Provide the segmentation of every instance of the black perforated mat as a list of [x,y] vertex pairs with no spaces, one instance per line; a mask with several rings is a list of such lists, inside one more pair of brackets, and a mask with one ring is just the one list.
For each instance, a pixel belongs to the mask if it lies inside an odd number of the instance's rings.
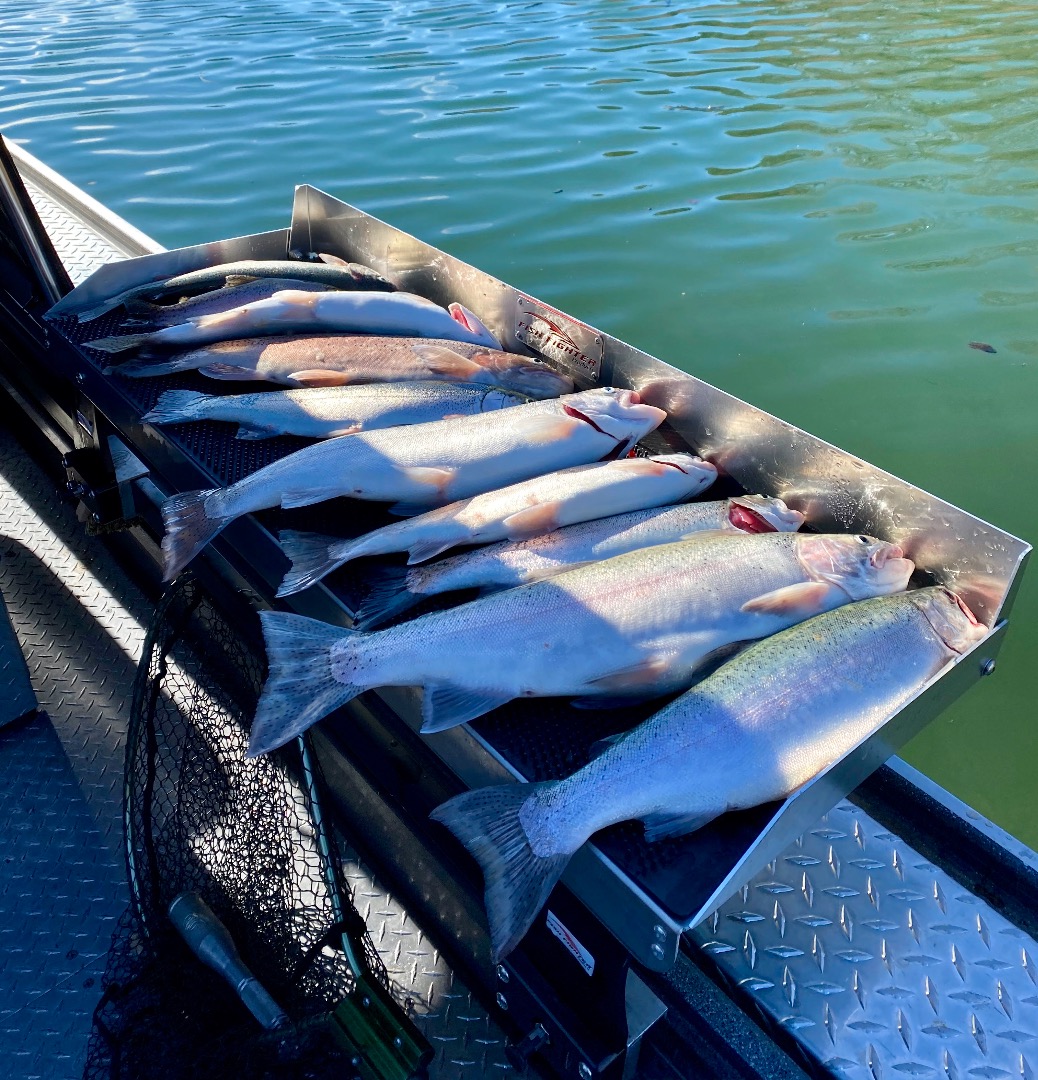
[[[677,920],[685,919],[700,908],[775,811],[775,803],[749,811],[728,814],[689,837],[646,843],[639,823],[625,822],[599,833],[595,841],[620,868]],[[578,710],[558,699],[513,702],[472,723],[472,727],[529,780],[562,777],[587,762],[594,742],[636,725],[662,707],[662,700],[620,710]],[[310,440],[286,435],[264,440],[235,440],[235,425],[211,421],[165,425],[162,432],[179,450],[213,474],[214,483],[229,484],[308,444]],[[273,532],[288,528],[318,531],[341,536],[355,536],[396,520],[377,504],[338,499],[302,509],[264,511],[256,516]],[[254,392],[261,384],[222,383],[193,372],[133,379],[110,373],[112,383],[142,416],[168,389],[184,389],[210,393]],[[82,346],[87,341],[123,332],[119,309],[85,325],[66,318],[55,324],[93,366],[102,369],[120,359]],[[364,570],[373,560],[361,560],[348,564],[324,580],[353,611],[366,591]],[[409,611],[407,618],[469,598],[474,594],[458,593],[448,599],[434,598]],[[738,493],[740,489],[718,483],[705,496],[712,499]]]

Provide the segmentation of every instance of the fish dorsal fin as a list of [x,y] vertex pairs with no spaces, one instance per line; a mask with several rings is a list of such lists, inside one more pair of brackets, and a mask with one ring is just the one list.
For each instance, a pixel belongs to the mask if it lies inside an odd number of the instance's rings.
[[505,518],[502,523],[506,531],[506,535],[509,540],[520,540],[554,531],[559,527],[559,504],[555,502],[546,502],[519,511]]
[[455,378],[462,382],[485,370],[480,365],[445,346],[420,344],[416,344],[412,346],[413,353],[426,364],[431,372]]
[[783,587],[753,598],[742,605],[742,612],[797,618],[807,618],[825,610],[825,602],[834,586],[824,582],[804,582]]
[[428,682],[425,686],[422,709],[423,723],[420,731],[425,734],[441,731],[476,718],[512,700],[512,695],[499,691],[461,687],[445,682]]
[[647,815],[642,819],[645,826],[645,839],[651,843],[665,838],[683,835],[697,830],[718,816],[718,812],[704,811],[706,812],[674,814],[663,813]]
[[226,381],[265,381],[263,376],[253,368],[244,367],[222,363],[213,363],[198,369],[201,374],[212,379]]
[[342,267],[347,267],[351,264],[346,260],[338,256],[328,253],[322,253],[318,252],[317,256],[320,261],[328,265]]
[[344,385],[350,382],[348,374],[328,369],[315,369],[299,370],[290,374],[289,378],[301,386],[306,387],[333,386]]

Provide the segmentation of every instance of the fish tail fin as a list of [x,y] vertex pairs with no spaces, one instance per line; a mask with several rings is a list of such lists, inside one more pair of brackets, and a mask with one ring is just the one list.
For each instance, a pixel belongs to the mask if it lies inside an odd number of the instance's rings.
[[204,406],[209,396],[196,391],[180,390],[168,390],[161,395],[152,409],[141,418],[143,422],[161,424],[205,419]]
[[107,299],[92,307],[79,311],[76,316],[79,323],[83,323],[95,320],[108,312],[117,306],[120,302],[118,297]]
[[165,532],[161,545],[164,556],[164,581],[170,581],[223,529],[231,518],[224,516],[209,516],[206,509],[206,503],[211,496],[223,489],[213,489],[192,491],[176,495],[166,500],[161,509]]
[[277,591],[277,596],[282,597],[298,592],[315,583],[346,562],[366,553],[365,548],[366,535],[351,541],[343,541],[323,534],[292,530],[284,530],[279,533],[279,542],[292,564]]
[[519,816],[522,808],[530,797],[548,783],[511,784],[473,790],[454,797],[434,810],[430,816],[449,829],[479,863],[485,880],[485,902],[495,963],[512,950],[533,923],[569,861],[570,853],[539,856],[533,850]]
[[149,343],[151,339],[150,334],[131,334],[125,335],[111,336],[92,340],[84,343],[88,348],[107,353],[114,353],[131,350]]
[[364,630],[382,624],[414,606],[423,598],[421,594],[410,591],[407,587],[408,567],[393,565],[379,568],[371,572],[368,578],[369,589],[354,616],[354,626]]
[[[280,611],[261,611],[260,615],[268,661],[268,674],[251,728],[248,756],[255,757],[276,749],[366,689],[338,675],[332,665],[332,646],[348,646],[361,635],[354,631],[306,617]],[[337,657],[337,666],[349,668],[349,658]]]

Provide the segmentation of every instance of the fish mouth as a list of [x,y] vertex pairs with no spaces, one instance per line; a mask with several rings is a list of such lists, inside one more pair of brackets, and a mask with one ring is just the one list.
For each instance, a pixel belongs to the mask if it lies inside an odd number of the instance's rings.
[[738,503],[732,503],[729,510],[728,517],[731,524],[741,531],[748,533],[755,534],[778,531],[776,527],[762,516],[750,508]]
[[873,567],[880,569],[893,560],[900,560],[904,561],[904,549],[898,545],[888,543],[874,551],[870,557],[870,562]]

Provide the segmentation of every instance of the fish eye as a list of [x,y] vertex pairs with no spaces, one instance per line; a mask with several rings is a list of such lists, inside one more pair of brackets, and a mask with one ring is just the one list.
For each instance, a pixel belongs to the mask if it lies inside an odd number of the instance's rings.
[[870,538],[864,534],[858,534],[856,538],[859,541],[864,544],[870,544]]

